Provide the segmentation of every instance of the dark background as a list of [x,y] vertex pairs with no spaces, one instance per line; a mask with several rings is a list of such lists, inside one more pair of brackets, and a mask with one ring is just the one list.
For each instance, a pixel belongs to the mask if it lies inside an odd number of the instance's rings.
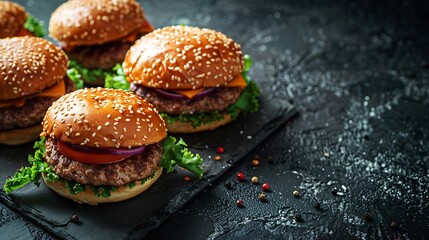
[[[242,45],[243,51],[251,55],[254,62],[250,75],[262,89],[262,94],[292,101],[301,114],[285,125],[218,180],[195,197],[157,229],[149,234],[148,239],[312,239],[428,239],[429,222],[429,64],[428,3],[424,1],[320,1],[156,1],[143,1],[148,19],[157,27],[179,24],[208,27],[224,32]],[[0,204],[0,238],[52,238],[50,235]],[[36,17],[48,21],[50,12],[60,3],[49,1],[19,1]],[[258,176],[261,182],[268,182],[271,188],[265,203],[257,199],[261,186],[249,183],[252,176]],[[246,175],[246,182],[237,182],[234,177],[239,170]],[[234,203],[238,199],[244,200],[244,208],[237,208]],[[255,158],[260,158],[260,165],[256,167],[250,163]],[[301,193],[301,198],[294,198],[292,193],[295,189]],[[232,189],[225,188],[225,182],[231,183]],[[316,202],[320,202],[321,210],[314,207]],[[302,219],[295,220],[298,213]]]

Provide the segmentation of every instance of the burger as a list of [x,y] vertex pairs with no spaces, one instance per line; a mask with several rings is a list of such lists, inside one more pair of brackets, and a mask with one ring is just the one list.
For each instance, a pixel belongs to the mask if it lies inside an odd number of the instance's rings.
[[119,0],[115,1],[107,0],[70,0],[59,6],[53,13],[50,20],[49,28],[49,32],[52,37],[58,41],[60,46],[71,58],[70,67],[75,68],[79,73],[87,84],[100,86],[104,84],[104,78],[110,73],[115,65],[122,62],[127,51],[137,38],[151,32],[154,28],[145,17],[143,9],[137,1],[133,0]]
[[42,22],[33,17],[32,15],[28,14],[22,6],[16,3],[7,1],[0,1],[0,38],[12,37],[17,36],[30,36],[43,37],[46,33]]
[[41,123],[46,112],[53,102],[67,92],[72,92],[75,88],[74,83],[66,77],[66,73],[68,61],[67,57],[64,52],[53,44],[41,38],[24,36],[0,39],[0,144],[17,145],[26,143],[37,139],[42,130]]
[[156,30],[140,38],[130,49],[127,53],[122,67],[125,75],[130,82],[130,90],[152,103],[166,120],[168,131],[174,133],[190,133],[211,130],[226,124],[237,118],[238,114],[257,111],[259,90],[257,86],[247,78],[247,71],[250,64],[243,54],[239,45],[230,38],[223,34],[214,30],[187,26],[171,26]]
[[119,90],[100,88],[87,88],[72,92],[60,98],[49,108],[43,121],[42,140],[35,145],[37,150],[34,156],[29,158],[32,167],[23,168],[11,178],[7,180],[4,189],[7,194],[29,182],[37,182],[41,175],[49,187],[60,195],[80,203],[93,204],[122,201],[133,197],[141,193],[151,186],[160,176],[164,168],[169,172],[173,171],[174,165],[177,164],[200,177],[202,176],[202,160],[199,155],[195,155],[189,152],[183,140],[176,141],[174,137],[167,137],[165,123],[150,103],[132,93]]

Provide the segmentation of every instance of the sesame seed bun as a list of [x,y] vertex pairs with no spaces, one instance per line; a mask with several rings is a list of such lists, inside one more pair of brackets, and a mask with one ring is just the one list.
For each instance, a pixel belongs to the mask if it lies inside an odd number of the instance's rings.
[[7,1],[0,1],[0,38],[12,37],[16,35],[20,30],[23,26],[27,18],[27,14],[24,8],[19,4]]
[[63,51],[52,43],[42,38],[30,37],[15,37],[11,38],[0,39],[0,100],[7,100],[20,98],[38,93],[56,84],[65,77],[68,63],[68,59]]
[[164,120],[159,115],[152,105],[142,98],[131,93],[120,90],[101,88],[89,88],[79,90],[65,95],[56,101],[48,110],[43,121],[43,129],[42,136],[48,136],[55,139],[74,144],[80,144],[89,147],[111,148],[116,147],[126,147],[130,148],[159,142],[166,137],[166,132]]
[[42,126],[43,125],[39,124],[34,126],[26,128],[16,129],[4,131],[0,131],[0,144],[11,145],[19,145],[27,143],[35,140],[38,139],[40,134],[42,130]]
[[176,121],[173,123],[168,123],[167,119],[165,119],[166,125],[169,132],[170,133],[193,133],[205,131],[210,131],[227,124],[231,122],[232,120],[231,116],[228,114],[223,114],[223,118],[222,120],[214,121],[209,124],[203,124],[197,127],[193,127],[191,122],[184,122]]
[[127,53],[123,64],[124,72],[132,82],[148,87],[167,89],[196,89],[208,87],[219,87],[227,84],[243,71],[244,63],[243,55],[239,45],[230,38],[219,32],[209,29],[186,26],[172,26],[156,30],[140,38],[130,49]]
[[141,184],[141,181],[135,181],[136,185],[131,189],[127,186],[118,187],[116,191],[112,191],[110,196],[107,198],[97,197],[94,193],[90,187],[86,187],[84,192],[81,192],[77,194],[71,194],[67,188],[66,183],[61,181],[51,182],[46,179],[45,173],[42,174],[44,180],[47,186],[63,197],[71,199],[79,203],[83,203],[87,204],[96,205],[100,203],[105,203],[118,202],[126,200],[136,196],[145,191],[161,176],[162,172],[162,168],[158,167],[153,178],[149,179],[143,184]]
[[83,45],[93,45],[106,43],[126,36],[135,31],[145,23],[144,13],[140,4],[134,0],[120,0],[116,1],[106,0],[70,0],[59,6],[52,14],[49,25],[49,33],[55,39],[68,45],[72,45],[76,46]]

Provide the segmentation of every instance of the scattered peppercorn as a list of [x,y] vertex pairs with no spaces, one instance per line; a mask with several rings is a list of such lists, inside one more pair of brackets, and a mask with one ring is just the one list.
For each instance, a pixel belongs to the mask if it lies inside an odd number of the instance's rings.
[[262,189],[263,191],[267,191],[271,188],[270,187],[268,183],[263,183],[262,185]]
[[233,189],[232,188],[232,186],[231,182],[227,181],[224,183],[225,188],[229,190]]
[[293,192],[293,196],[296,198],[300,197],[300,193],[296,190],[294,191]]
[[335,186],[331,191],[331,192],[335,197],[338,193],[338,190]]
[[237,180],[240,181],[244,181],[245,180],[245,176],[242,172],[238,172],[236,176]]
[[240,199],[236,201],[236,206],[240,208],[244,207],[244,201]]
[[70,222],[77,223],[79,222],[79,216],[77,214],[73,214],[70,218]]
[[259,182],[259,181],[258,177],[254,176],[251,178],[251,182],[254,184],[258,184]]
[[264,201],[266,201],[266,193],[262,192],[258,195],[258,199],[263,202]]
[[220,146],[218,147],[217,148],[217,153],[221,154],[224,153],[224,148]]
[[215,155],[215,160],[218,161],[222,160],[221,159],[221,158],[218,154],[216,157]]
[[188,176],[184,176],[184,180],[187,181],[191,180],[190,179],[190,177]]
[[368,138],[370,137],[366,134],[362,137],[366,140],[370,139]]
[[392,221],[390,225],[390,226],[393,230],[397,230],[399,228],[399,224],[395,221]]
[[366,212],[364,216],[365,220],[370,221],[372,221],[373,220],[372,215],[368,212]]
[[269,164],[273,164],[274,163],[273,158],[272,156],[268,156],[267,161]]
[[297,222],[302,222],[303,220],[302,215],[299,213],[297,213],[297,215],[296,213],[294,217]]
[[320,210],[321,209],[321,205],[320,202],[315,202],[314,205],[315,209]]
[[256,159],[253,159],[252,162],[253,167],[254,166],[258,166],[260,163],[260,161]]

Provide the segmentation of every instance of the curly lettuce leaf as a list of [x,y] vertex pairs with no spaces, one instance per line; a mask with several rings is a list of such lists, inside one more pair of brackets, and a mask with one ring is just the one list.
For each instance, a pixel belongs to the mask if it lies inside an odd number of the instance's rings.
[[235,103],[229,106],[226,111],[231,117],[234,121],[238,116],[240,112],[241,113],[246,114],[250,112],[254,112],[258,111],[259,107],[259,103],[258,99],[260,92],[258,86],[252,81],[248,81],[246,87],[243,91],[240,96]]
[[208,113],[201,113],[201,112],[193,114],[167,115],[169,114],[164,113],[160,113],[161,117],[162,117],[168,121],[168,123],[172,124],[175,122],[190,122],[194,128],[195,128],[202,125],[207,125],[213,122],[223,120],[224,118],[221,112],[215,111],[216,112]]
[[67,70],[67,76],[75,83],[76,89],[82,89],[84,87],[84,83],[81,76],[78,71],[78,70],[74,68],[71,68]]
[[44,29],[44,25],[43,21],[39,20],[33,16],[32,15],[28,15],[28,16],[25,23],[24,24],[24,28],[31,32],[37,37],[43,37],[47,35],[47,32],[45,28]]
[[36,141],[34,145],[34,149],[36,150],[34,155],[29,155],[28,160],[31,166],[23,167],[15,173],[13,177],[7,179],[5,184],[3,187],[4,191],[8,194],[18,189],[31,182],[38,186],[40,185],[39,181],[43,173],[45,173],[48,179],[54,181],[60,179],[51,169],[47,163],[43,160],[43,156],[45,152],[45,144],[44,146],[45,139],[42,137],[40,141]]
[[127,91],[129,91],[130,87],[130,83],[128,82],[126,77],[123,71],[121,64],[117,64],[113,69],[113,72],[114,70],[115,74],[107,74],[105,80],[105,88],[121,89]]
[[202,165],[203,161],[199,154],[194,154],[189,151],[186,144],[182,138],[178,141],[173,136],[169,136],[161,142],[163,148],[161,161],[159,165],[167,170],[167,173],[172,172],[176,164],[191,172],[199,178],[202,178],[203,172]]
[[105,79],[107,75],[114,74],[112,70],[105,70],[97,68],[98,69],[90,69],[86,68],[74,60],[70,60],[69,63],[69,67],[70,69],[74,68],[78,72],[81,77],[81,79],[83,79],[90,82],[96,81],[99,79]]

